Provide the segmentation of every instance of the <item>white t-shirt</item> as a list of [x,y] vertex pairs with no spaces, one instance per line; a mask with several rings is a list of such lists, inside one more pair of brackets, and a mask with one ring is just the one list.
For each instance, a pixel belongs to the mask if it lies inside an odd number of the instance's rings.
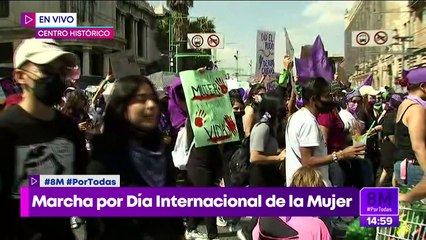
[[[326,142],[321,131],[320,130],[319,125],[314,115],[306,108],[302,108],[291,116],[286,131],[286,162],[285,160],[286,168],[286,185],[290,187],[294,173],[302,166],[301,159],[300,147],[314,147],[313,156],[327,156],[327,149]],[[329,166],[327,165],[315,168],[323,178],[326,186],[332,186],[332,185],[329,179]]]
[[344,129],[347,130],[351,129],[353,127],[354,123],[356,120],[354,116],[347,110],[346,109],[342,109],[339,113],[339,115],[344,124]]

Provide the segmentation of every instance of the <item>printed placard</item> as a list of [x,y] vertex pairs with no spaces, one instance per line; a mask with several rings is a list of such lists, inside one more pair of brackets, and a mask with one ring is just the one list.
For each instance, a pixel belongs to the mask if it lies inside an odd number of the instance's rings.
[[179,73],[181,78],[192,128],[195,140],[195,146],[200,147],[228,142],[239,141],[239,136],[236,121],[233,112],[228,93],[228,87],[226,83],[224,71],[208,71],[201,73],[194,71],[186,71]]

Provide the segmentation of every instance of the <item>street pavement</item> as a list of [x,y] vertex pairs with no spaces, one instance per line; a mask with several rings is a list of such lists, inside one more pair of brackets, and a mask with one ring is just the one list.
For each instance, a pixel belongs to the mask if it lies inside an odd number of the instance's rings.
[[[236,232],[229,232],[229,228],[228,226],[226,227],[218,227],[219,234],[219,238],[222,240],[238,240],[237,235],[236,237]],[[74,232],[77,238],[77,240],[91,240],[86,238],[85,226],[84,225],[79,228],[74,230]],[[198,229],[198,230],[204,232],[202,233],[207,233],[205,225],[200,225]],[[240,220],[244,223],[248,221],[250,219],[246,218],[242,218],[244,219]]]

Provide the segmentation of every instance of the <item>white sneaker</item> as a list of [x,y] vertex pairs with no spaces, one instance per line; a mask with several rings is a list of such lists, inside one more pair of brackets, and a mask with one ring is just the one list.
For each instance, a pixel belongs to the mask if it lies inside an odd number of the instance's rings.
[[240,230],[237,231],[237,235],[238,239],[243,240],[247,240],[246,237],[245,237],[243,232],[241,228]]
[[216,224],[218,226],[222,227],[226,227],[227,225],[227,221],[222,217],[217,217]]
[[207,239],[207,235],[197,230],[194,230],[190,231],[186,230],[185,234],[185,238],[188,240],[203,240]]

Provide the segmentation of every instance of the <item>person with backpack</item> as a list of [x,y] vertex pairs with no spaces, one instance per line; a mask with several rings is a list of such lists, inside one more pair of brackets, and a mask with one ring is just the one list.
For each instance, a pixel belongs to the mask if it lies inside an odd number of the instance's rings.
[[[277,118],[278,112],[279,100],[273,93],[266,93],[263,97],[259,105],[258,112],[257,121],[252,130],[250,136],[250,170],[249,183],[250,187],[280,187],[284,186],[285,180],[284,174],[280,171],[280,167],[285,158],[286,150],[279,152],[278,147],[278,143],[276,137],[276,129],[278,122]],[[251,233],[257,223],[257,218],[253,217],[247,226],[240,231],[237,232],[237,236],[241,239],[251,239]]]
[[[245,149],[242,145],[242,141],[244,138],[244,131],[243,127],[242,118],[244,114],[244,104],[241,96],[238,90],[231,90],[229,93],[231,103],[236,121],[237,128],[239,133],[240,141],[230,142],[223,144],[223,179],[225,187],[243,187],[248,185],[248,173],[249,157],[249,153],[246,155],[247,157],[241,156],[241,151],[244,151]],[[227,221],[222,221],[223,217],[218,217],[217,224],[219,226],[226,226],[230,223],[229,230],[231,233],[240,229],[239,223],[240,217],[231,218]],[[249,150],[247,148],[247,153]]]

